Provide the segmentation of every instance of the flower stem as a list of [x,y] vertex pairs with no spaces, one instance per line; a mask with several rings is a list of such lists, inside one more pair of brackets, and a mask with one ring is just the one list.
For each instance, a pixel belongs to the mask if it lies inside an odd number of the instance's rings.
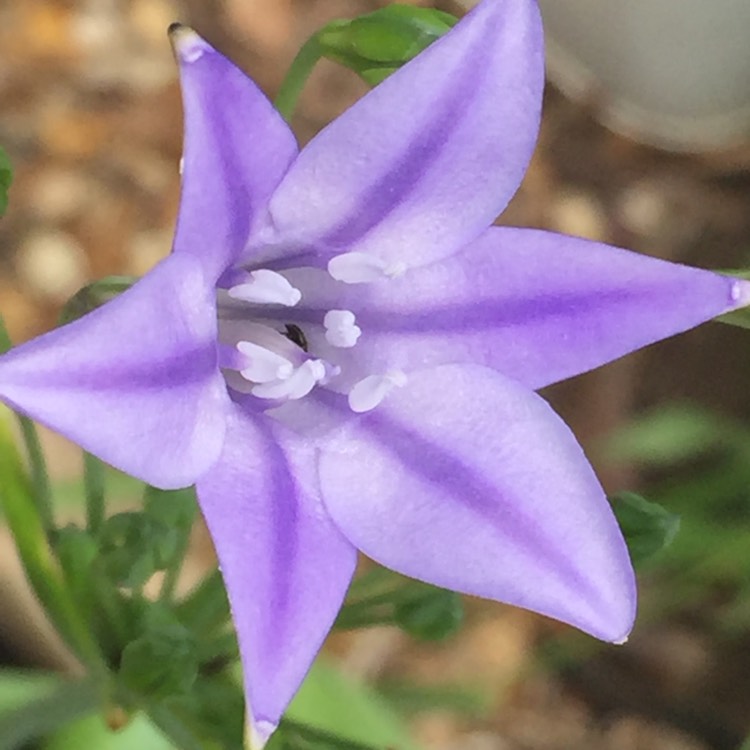
[[83,661],[103,672],[104,666],[100,651],[79,610],[65,585],[65,580],[49,545],[47,532],[33,500],[34,491],[17,452],[10,431],[7,418],[0,418],[0,475],[3,479],[0,489],[0,505],[4,512],[7,524],[12,534],[28,579],[49,617],[64,640]]
[[86,500],[87,527],[90,534],[95,537],[100,533],[105,519],[105,485],[104,466],[97,458],[87,452],[84,452],[84,481]]
[[297,104],[300,94],[314,67],[324,54],[319,41],[319,35],[316,33],[303,45],[291,65],[274,101],[274,105],[285,120],[290,121]]
[[[54,527],[54,521],[52,509],[52,492],[45,460],[35,426],[31,420],[17,413],[24,444],[28,459],[33,489],[32,498],[45,533],[49,533]],[[3,354],[11,349],[12,343],[3,319],[0,317],[0,354]]]
[[179,540],[179,545],[171,564],[165,573],[159,596],[160,600],[166,602],[170,602],[173,600],[176,587],[188,549],[190,541],[190,531],[182,534]]
[[33,492],[33,497],[42,525],[48,534],[54,527],[54,521],[52,509],[52,492],[45,460],[36,428],[32,421],[24,416],[17,414],[29,463]]

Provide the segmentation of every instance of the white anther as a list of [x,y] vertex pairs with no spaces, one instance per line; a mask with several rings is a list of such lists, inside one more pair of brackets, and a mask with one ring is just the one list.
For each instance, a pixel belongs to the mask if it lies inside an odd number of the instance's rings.
[[329,261],[327,269],[332,278],[338,281],[351,284],[372,282],[385,278],[393,278],[403,274],[407,269],[406,263],[400,262],[389,264],[381,259],[366,253],[352,252],[336,256]]
[[356,383],[348,395],[348,402],[352,411],[359,413],[370,411],[379,405],[389,392],[395,387],[403,387],[407,381],[406,375],[400,371],[392,371],[384,375],[371,375]]
[[251,389],[251,393],[260,398],[297,400],[308,394],[318,382],[325,378],[326,374],[325,363],[321,360],[307,360],[288,377],[257,385]]
[[326,385],[332,381],[335,378],[340,375],[342,371],[341,367],[337,365],[333,365],[327,362],[323,361],[325,371],[325,375],[318,381],[322,385]]
[[327,312],[324,318],[324,325],[326,329],[325,337],[332,346],[342,348],[350,348],[355,346],[361,334],[361,330],[355,323],[356,317],[351,311],[345,310],[332,310]]
[[250,272],[248,280],[229,289],[228,293],[230,297],[252,303],[265,304],[279,304],[291,307],[295,306],[301,299],[301,292],[293,286],[285,277],[278,273],[267,269],[261,269]]
[[240,370],[240,374],[247,380],[256,383],[268,383],[290,378],[294,372],[294,365],[282,356],[252,342],[242,341],[237,344],[237,350],[247,358],[247,366]]

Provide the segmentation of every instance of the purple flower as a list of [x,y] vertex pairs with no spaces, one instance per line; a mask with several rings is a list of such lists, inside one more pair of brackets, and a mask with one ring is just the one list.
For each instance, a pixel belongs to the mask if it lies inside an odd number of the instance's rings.
[[526,607],[574,625],[606,641],[621,641],[632,628],[636,592],[628,553],[599,483],[571,432],[533,390],[590,369],[749,301],[745,282],[538,230],[490,227],[520,184],[537,135],[543,82],[543,39],[538,11],[533,0],[484,0],[455,29],[357,103],[299,153],[292,132],[251,80],[191,31],[181,28],[173,34],[181,68],[186,124],[182,202],[172,254],[129,291],[84,318],[21,346],[0,359],[0,397],[132,475],[166,489],[196,483],[201,507],[216,544],[240,641],[252,735],[259,745],[271,734],[335,619],[354,569],[357,549],[394,570],[441,586]]

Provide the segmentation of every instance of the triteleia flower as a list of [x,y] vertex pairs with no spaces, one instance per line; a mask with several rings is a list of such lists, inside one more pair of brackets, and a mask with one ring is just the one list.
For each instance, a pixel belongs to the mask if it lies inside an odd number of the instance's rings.
[[530,229],[490,227],[521,182],[537,136],[543,83],[543,38],[534,0],[484,0],[448,34],[354,105],[300,151],[286,123],[249,78],[193,32],[180,26],[172,32],[180,66],[185,113],[183,193],[172,253],[129,291],[83,318],[18,347],[0,359],[0,398],[127,472],[164,489],[197,483],[198,499],[218,552],[239,637],[252,738],[260,746],[273,731],[337,615],[355,566],[356,550],[404,574],[445,587],[539,611],[608,641],[622,641],[631,629],[635,608],[634,577],[625,545],[596,476],[573,435],[534,390],[584,371],[750,301],[747,283],[578,239]]

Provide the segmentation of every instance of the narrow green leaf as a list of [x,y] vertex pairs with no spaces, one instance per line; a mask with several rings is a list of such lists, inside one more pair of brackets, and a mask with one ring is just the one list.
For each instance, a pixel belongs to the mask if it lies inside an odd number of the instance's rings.
[[0,484],[0,503],[17,548],[28,580],[57,630],[76,653],[90,664],[101,666],[101,656],[98,648],[66,586],[61,570],[49,547],[47,535],[34,502],[33,490],[18,455],[9,426],[10,412],[4,406],[0,406],[0,476],[4,479]]
[[101,716],[94,716],[75,722],[56,734],[43,745],[43,750],[180,750],[182,746],[174,744],[144,715],[136,715],[125,728],[113,732],[103,720]]
[[638,461],[654,467],[691,459],[698,455],[726,445],[746,442],[749,436],[742,426],[713,412],[688,404],[669,404],[641,416],[617,432],[609,442],[607,449],[607,456],[615,460]]
[[42,737],[64,726],[73,720],[94,712],[99,708],[102,698],[101,684],[91,678],[77,681],[57,679],[53,677],[44,688],[40,686],[39,693],[11,711],[0,712],[0,750],[13,750],[20,748],[28,742]]
[[745,307],[725,314],[716,318],[715,320],[722,323],[746,329],[750,329],[750,308]]
[[198,507],[194,489],[190,488],[173,491],[160,490],[154,487],[147,487],[144,496],[144,512],[157,523],[163,524],[175,532],[176,540],[172,554],[163,560],[166,572],[159,597],[165,602],[172,599],[186,553],[187,554],[192,527],[197,514]]
[[[321,747],[352,747],[351,743],[377,748],[396,748],[400,750],[413,750],[415,746],[401,721],[382,698],[370,688],[345,676],[319,659],[314,665],[286,714],[288,721],[328,734],[327,740],[329,744]],[[339,745],[332,744],[331,737],[338,738]]]
[[8,193],[13,180],[13,172],[11,163],[7,153],[1,146],[0,149],[0,217],[4,214],[7,209],[8,203]]
[[179,620],[196,633],[201,633],[206,636],[216,629],[224,625],[230,619],[230,611],[222,576],[218,570],[214,570],[208,575],[180,602],[175,611]]

